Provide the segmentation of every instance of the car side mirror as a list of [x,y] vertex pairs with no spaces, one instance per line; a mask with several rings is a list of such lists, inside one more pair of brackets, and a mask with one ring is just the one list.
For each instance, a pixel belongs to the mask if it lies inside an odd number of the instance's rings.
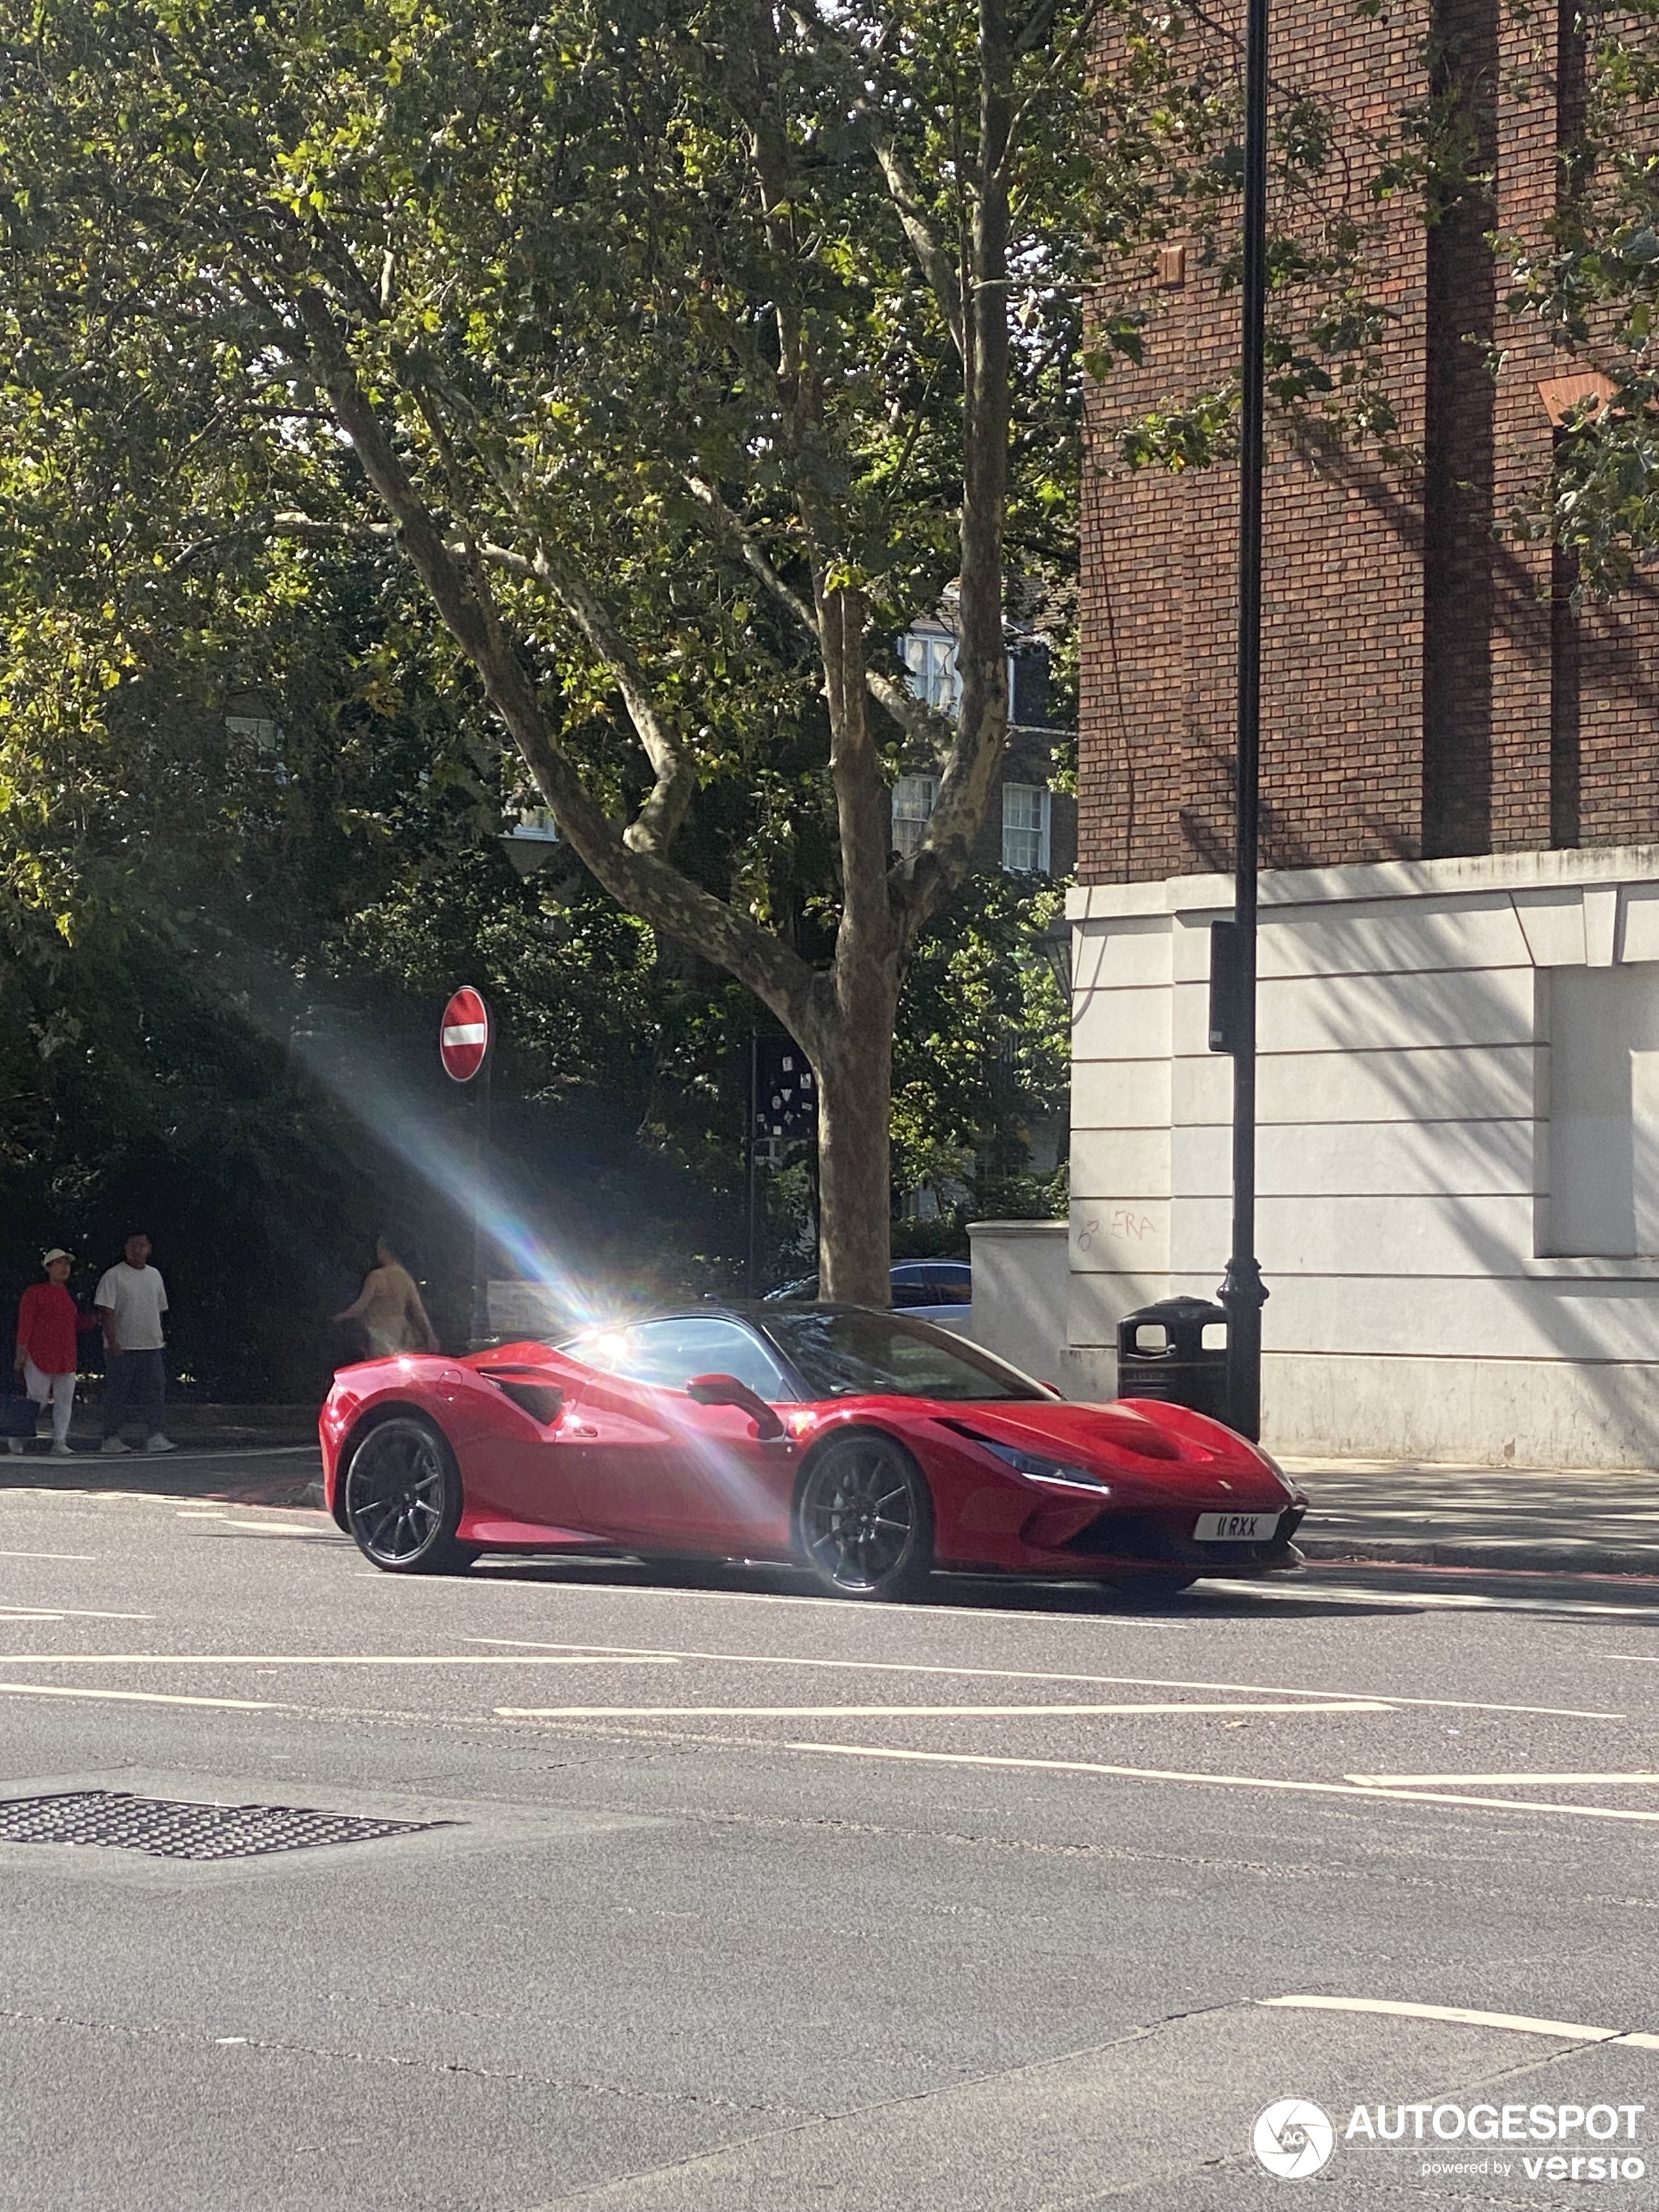
[[764,1442],[784,1435],[784,1425],[774,1408],[756,1391],[733,1376],[714,1373],[692,1378],[685,1386],[686,1395],[703,1406],[730,1405],[747,1412],[754,1420],[758,1437]]

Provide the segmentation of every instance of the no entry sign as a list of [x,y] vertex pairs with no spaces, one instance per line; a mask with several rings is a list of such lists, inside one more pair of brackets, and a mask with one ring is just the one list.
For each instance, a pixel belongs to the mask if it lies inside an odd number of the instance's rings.
[[441,1057],[445,1072],[456,1082],[467,1082],[477,1073],[487,1056],[490,1038],[489,1017],[480,993],[468,986],[455,991],[443,1012],[440,1032]]

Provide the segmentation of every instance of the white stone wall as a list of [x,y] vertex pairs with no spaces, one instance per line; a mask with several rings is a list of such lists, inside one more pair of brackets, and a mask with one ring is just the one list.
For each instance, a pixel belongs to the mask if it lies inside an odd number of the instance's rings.
[[[1264,1430],[1280,1449],[1583,1466],[1659,1465],[1659,848],[1539,854],[1270,874],[1261,883],[1257,1248],[1271,1295],[1264,1316]],[[1075,984],[1069,1307],[1064,1387],[1074,1396],[1110,1395],[1115,1321],[1133,1307],[1177,1291],[1213,1295],[1229,1247],[1231,1060],[1207,1050],[1208,923],[1231,913],[1231,880],[1213,876],[1073,891]],[[1552,1115],[1552,1025],[1563,1038]]]

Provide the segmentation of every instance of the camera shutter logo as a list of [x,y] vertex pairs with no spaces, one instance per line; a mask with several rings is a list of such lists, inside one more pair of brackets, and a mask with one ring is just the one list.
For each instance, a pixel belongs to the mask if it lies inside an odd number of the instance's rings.
[[1299,2098],[1278,2100],[1261,2112],[1255,2124],[1251,2141],[1257,2160],[1265,2170],[1282,2179],[1295,2179],[1308,2178],[1320,2172],[1330,2159],[1334,2145],[1334,2126],[1327,2113],[1317,2105]]

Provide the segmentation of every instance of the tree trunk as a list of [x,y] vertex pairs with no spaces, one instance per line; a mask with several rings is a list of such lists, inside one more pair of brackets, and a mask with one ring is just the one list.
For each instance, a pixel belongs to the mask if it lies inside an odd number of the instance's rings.
[[890,1136],[892,1040],[898,992],[896,963],[870,963],[855,975],[838,976],[837,1011],[817,1026],[811,1053],[818,1084],[821,1243],[820,1296],[884,1308],[890,1305]]

